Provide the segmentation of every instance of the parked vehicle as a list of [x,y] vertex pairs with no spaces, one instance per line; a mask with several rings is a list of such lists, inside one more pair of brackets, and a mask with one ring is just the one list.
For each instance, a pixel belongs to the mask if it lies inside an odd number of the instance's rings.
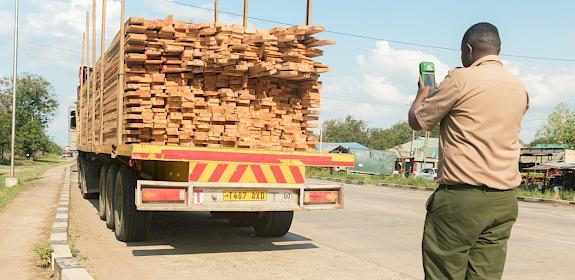
[[437,177],[437,169],[435,168],[423,168],[422,170],[417,173],[416,177],[419,177],[427,179],[435,180]]

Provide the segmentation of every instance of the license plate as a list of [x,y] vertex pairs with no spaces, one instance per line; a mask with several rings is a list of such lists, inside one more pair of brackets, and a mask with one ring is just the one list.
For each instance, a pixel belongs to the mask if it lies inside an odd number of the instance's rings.
[[248,190],[244,191],[232,190],[224,190],[223,195],[224,201],[263,201],[267,200],[267,191],[252,191]]

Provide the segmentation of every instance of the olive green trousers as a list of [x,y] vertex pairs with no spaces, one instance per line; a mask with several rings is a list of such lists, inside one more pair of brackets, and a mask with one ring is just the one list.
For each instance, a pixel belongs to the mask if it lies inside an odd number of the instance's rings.
[[441,185],[429,198],[426,206],[427,210],[422,244],[423,264],[426,279],[501,279],[506,258],[507,244],[513,225],[517,218],[518,212],[516,196],[514,190],[502,191],[496,190],[485,187],[477,187],[465,185]]

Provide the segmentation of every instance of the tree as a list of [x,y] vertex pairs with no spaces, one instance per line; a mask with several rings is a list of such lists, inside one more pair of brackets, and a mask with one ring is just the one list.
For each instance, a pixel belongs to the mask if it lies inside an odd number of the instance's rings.
[[548,117],[545,123],[537,132],[534,141],[530,144],[564,144],[572,148],[575,147],[575,116],[567,104],[561,103],[556,106],[554,110]]
[[365,145],[367,142],[367,137],[368,131],[366,122],[361,120],[357,120],[352,117],[348,115],[344,120],[328,120],[324,122],[323,126],[323,141],[328,142],[357,142]]
[[[50,152],[50,150],[56,150],[53,141],[46,135],[46,131],[48,124],[52,119],[58,107],[58,103],[54,96],[54,92],[50,83],[41,76],[33,74],[24,74],[18,78],[16,113],[17,153],[21,156],[28,154],[33,155],[40,151],[45,152]],[[3,150],[10,145],[11,123],[12,99],[12,81],[7,76],[0,79],[0,148]]]
[[[368,128],[365,121],[355,119],[348,115],[344,120],[329,120],[324,123],[323,141],[328,142],[357,142],[373,149],[388,149],[407,142],[411,141],[413,131],[409,126],[408,122],[404,121],[396,123],[389,128],[385,129],[381,128]],[[431,130],[430,137],[439,137],[439,126],[437,125]],[[424,131],[415,131],[416,138],[424,135]]]
[[393,125],[387,129],[378,128],[374,128],[370,129],[369,140],[370,148],[379,149],[386,149],[411,141],[412,135],[412,130],[409,126],[407,122],[403,121],[404,122],[399,122]]

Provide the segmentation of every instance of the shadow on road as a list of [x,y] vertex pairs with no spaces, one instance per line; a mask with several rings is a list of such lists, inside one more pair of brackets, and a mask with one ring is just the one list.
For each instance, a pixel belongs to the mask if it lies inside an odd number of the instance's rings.
[[207,212],[156,212],[153,217],[149,239],[145,242],[128,243],[128,247],[134,247],[132,252],[134,256],[168,255],[181,254],[200,254],[261,251],[296,250],[318,248],[308,238],[292,233],[280,238],[265,238],[255,237],[252,227],[234,227],[229,224],[226,219],[213,217]]
[[[313,249],[318,247],[307,238],[290,232],[282,238],[267,238],[257,237],[251,227],[232,227],[225,218],[215,218],[208,212],[154,212],[148,240],[144,242],[130,242],[125,244],[132,249],[133,256],[143,256],[189,254],[201,254],[268,251]],[[98,199],[88,199],[94,208],[98,209]]]

